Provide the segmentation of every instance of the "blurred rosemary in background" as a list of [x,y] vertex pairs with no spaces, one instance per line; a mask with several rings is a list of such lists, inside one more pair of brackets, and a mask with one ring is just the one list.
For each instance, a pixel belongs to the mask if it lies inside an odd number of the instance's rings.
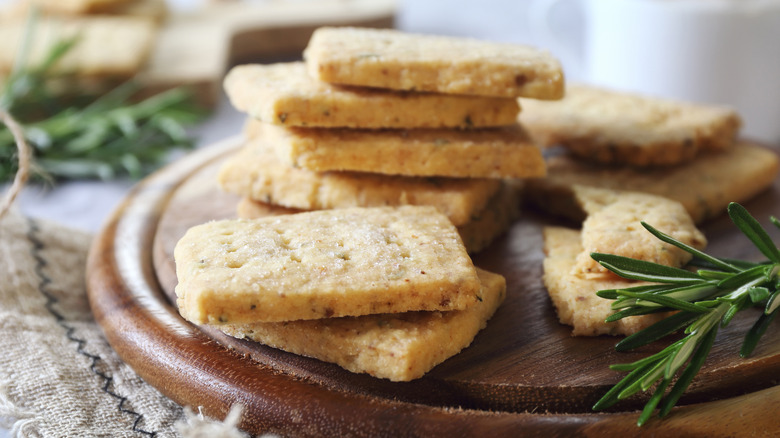
[[[6,79],[0,78],[0,108],[11,114],[23,127],[25,137],[32,149],[33,159],[32,172],[34,177],[52,180],[97,178],[105,180],[126,176],[139,178],[158,168],[168,160],[173,149],[191,149],[194,143],[185,128],[203,119],[206,112],[196,105],[189,92],[181,88],[166,91],[140,101],[133,98],[141,88],[131,80],[102,95],[79,88],[76,78],[58,73],[55,64],[79,42],[76,37],[63,40],[52,46],[40,64],[28,66],[24,59],[18,59],[11,74]],[[13,137],[8,129],[0,123],[0,182],[11,181],[17,169],[17,149]],[[21,52],[21,58],[25,57],[34,20],[31,20]]]

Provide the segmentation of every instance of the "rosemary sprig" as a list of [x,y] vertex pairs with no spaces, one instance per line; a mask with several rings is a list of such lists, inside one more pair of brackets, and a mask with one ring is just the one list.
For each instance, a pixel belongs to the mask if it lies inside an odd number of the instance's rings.
[[[194,103],[189,93],[182,88],[166,91],[141,101],[132,100],[141,87],[132,82],[125,83],[105,94],[97,96],[72,92],[74,78],[55,72],[55,65],[79,42],[77,37],[60,41],[52,46],[39,64],[24,68],[22,59],[17,62],[14,70],[0,87],[0,107],[12,115],[22,125],[25,137],[33,151],[33,171],[40,177],[60,179],[89,178],[112,179],[120,176],[141,177],[163,164],[169,157],[172,150],[191,148],[193,143],[185,128],[203,119],[205,112]],[[10,180],[17,170],[15,142],[9,130],[0,124],[0,181]]]
[[[659,239],[691,253],[700,269],[694,272],[614,255],[593,253],[592,257],[609,270],[626,279],[649,281],[655,284],[621,289],[603,290],[596,293],[601,297],[613,300],[612,308],[617,311],[606,320],[614,321],[628,316],[671,311],[678,311],[645,329],[625,338],[615,346],[617,351],[627,351],[643,346],[684,329],[684,336],[659,352],[633,363],[612,365],[611,369],[629,373],[594,405],[593,410],[602,410],[638,392],[655,388],[636,423],[641,426],[647,422],[657,407],[660,417],[667,416],[705,362],[720,327],[725,327],[739,311],[758,305],[763,306],[764,311],[746,335],[740,353],[743,358],[750,355],[780,308],[780,251],[760,224],[740,204],[732,203],[727,207],[730,218],[741,231],[767,258],[766,262],[757,263],[716,258],[682,243],[643,222],[643,226]],[[772,216],[771,222],[780,229],[780,221]]]

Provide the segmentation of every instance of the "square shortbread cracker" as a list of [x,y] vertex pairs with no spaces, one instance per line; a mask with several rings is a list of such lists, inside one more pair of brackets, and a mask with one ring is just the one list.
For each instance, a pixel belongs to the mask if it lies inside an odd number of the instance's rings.
[[[65,38],[78,36],[78,42],[60,60],[55,67],[57,71],[77,74],[83,76],[103,77],[108,76],[129,77],[139,72],[146,62],[156,35],[156,25],[149,20],[144,18],[109,16],[96,16],[75,18],[45,17],[36,22],[31,46],[26,58],[31,65],[38,65],[53,45]],[[25,21],[0,22],[0,73],[10,71],[18,56],[18,52],[26,27]]]
[[371,129],[384,128],[467,128],[512,125],[516,123],[519,105],[516,99],[504,98],[389,91],[385,90],[338,86],[315,80],[308,75],[304,64],[299,62],[267,65],[239,65],[230,70],[224,81],[224,87],[233,105],[238,109],[263,122],[288,126],[325,127],[341,127]]
[[546,178],[527,180],[524,194],[528,200],[544,210],[580,221],[584,219],[585,213],[574,197],[573,186],[577,185],[651,193],[675,200],[682,204],[697,224],[724,213],[729,202],[745,202],[771,185],[777,176],[780,164],[777,154],[763,147],[747,142],[739,142],[725,151],[703,153],[690,163],[667,168],[640,169],[590,164],[571,156],[561,155],[548,160],[548,174]]
[[480,178],[524,178],[545,176],[545,162],[540,150],[528,137],[523,129],[516,125],[511,127],[474,130],[420,129],[414,130],[365,130],[310,128],[288,128],[252,121],[247,126],[246,135],[251,138],[261,138],[273,145],[278,157],[291,165],[317,171],[354,171],[412,176],[434,176]]
[[482,251],[508,230],[520,214],[520,194],[523,186],[517,181],[506,180],[498,193],[494,195],[482,211],[472,217],[470,221],[458,227],[458,231],[468,252],[472,254]]
[[610,273],[582,275],[575,273],[574,269],[578,255],[583,252],[579,231],[558,227],[545,227],[543,231],[545,258],[543,262],[543,280],[561,323],[572,326],[572,336],[629,335],[650,326],[668,314],[655,314],[630,317],[606,324],[605,319],[614,312],[610,307],[613,301],[596,296],[598,290],[624,288],[646,284],[622,279]]
[[478,301],[480,287],[475,269],[454,226],[433,207],[404,206],[397,208],[356,208],[318,211],[250,220],[226,220],[207,223],[191,228],[177,244],[174,251],[178,284],[176,288],[177,302],[181,315],[195,323],[230,323],[265,322],[425,310],[462,310]]
[[250,141],[239,151],[224,163],[218,175],[218,182],[224,190],[264,202],[297,209],[314,210],[362,206],[366,207],[412,205],[431,205],[447,216],[455,226],[461,226],[484,209],[488,201],[502,186],[499,179],[421,178],[352,172],[316,172],[291,166],[279,160],[270,145],[263,138]]
[[412,312],[272,323],[228,324],[217,326],[220,330],[234,337],[249,339],[290,352],[334,363],[348,370],[394,381],[409,381],[421,377],[433,367],[466,348],[491,317],[505,298],[506,286],[504,278],[500,275],[477,269],[481,285],[481,301],[465,310],[444,312]]
[[544,145],[560,144],[584,160],[605,163],[617,163],[638,166],[663,165],[674,165],[692,160],[700,150],[722,150],[733,144],[741,125],[741,119],[735,110],[726,107],[697,104],[625,93],[582,85],[567,85],[566,95],[561,101],[549,102],[523,99],[524,112],[520,115],[519,120],[535,140]]
[[325,27],[316,30],[303,54],[312,77],[331,83],[403,90],[504,97],[527,97],[539,99],[557,99],[563,96],[564,75],[559,61],[547,52],[522,45],[488,42],[465,38],[414,34],[387,29],[341,28]]
[[[457,230],[468,253],[472,254],[483,250],[508,229],[519,214],[519,199],[520,185],[508,180],[500,186],[498,192],[494,194],[483,208],[472,215],[469,220],[457,226]],[[273,215],[299,213],[303,211],[265,203],[244,197],[237,206],[237,214],[239,218],[248,219],[253,219]]]

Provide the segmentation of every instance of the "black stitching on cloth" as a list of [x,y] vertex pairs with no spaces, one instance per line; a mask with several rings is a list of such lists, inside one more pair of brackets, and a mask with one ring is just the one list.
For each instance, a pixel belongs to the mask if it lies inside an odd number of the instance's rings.
[[65,330],[67,338],[77,344],[77,352],[91,360],[90,370],[105,382],[101,389],[119,402],[117,406],[118,410],[135,418],[132,428],[133,431],[152,437],[156,436],[157,432],[146,431],[138,426],[142,419],[143,415],[124,407],[127,398],[116,393],[109,388],[113,382],[113,377],[97,369],[97,364],[102,358],[84,350],[86,340],[75,337],[75,328],[67,324],[65,317],[53,307],[59,300],[47,290],[52,281],[44,272],[47,262],[41,253],[46,245],[36,236],[40,229],[36,221],[27,217],[28,229],[26,236],[32,247],[30,253],[35,261],[35,273],[39,279],[38,290],[46,299],[46,308],[56,320],[57,324]]

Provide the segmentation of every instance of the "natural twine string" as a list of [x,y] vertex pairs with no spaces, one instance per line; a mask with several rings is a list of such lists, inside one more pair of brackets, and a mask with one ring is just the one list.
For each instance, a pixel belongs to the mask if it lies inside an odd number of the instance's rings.
[[0,120],[9,130],[13,136],[17,146],[18,152],[18,168],[13,183],[4,197],[0,206],[0,219],[6,214],[24,186],[29,176],[31,156],[31,150],[24,137],[23,129],[15,119],[5,110],[0,107]]

